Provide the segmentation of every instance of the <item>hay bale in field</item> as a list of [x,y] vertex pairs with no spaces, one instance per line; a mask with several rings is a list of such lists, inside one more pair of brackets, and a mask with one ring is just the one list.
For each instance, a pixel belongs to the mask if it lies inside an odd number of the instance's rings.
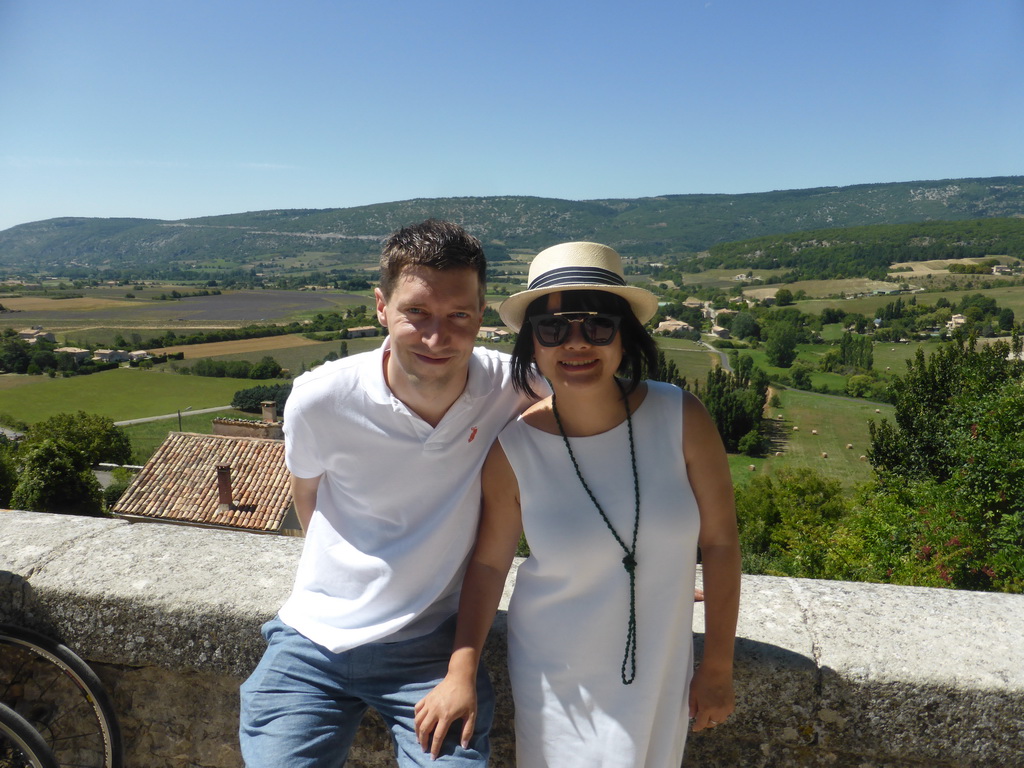
[[853,444],[847,444],[846,447],[848,449],[853,449]]
[[816,429],[812,429],[811,432],[812,435],[817,435],[818,433]]
[[828,457],[828,453],[826,452],[822,452],[821,456],[823,459],[827,459]]

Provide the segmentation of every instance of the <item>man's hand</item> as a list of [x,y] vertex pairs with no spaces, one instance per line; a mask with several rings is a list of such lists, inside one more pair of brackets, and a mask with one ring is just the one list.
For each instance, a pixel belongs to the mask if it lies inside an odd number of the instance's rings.
[[463,720],[461,744],[464,749],[468,748],[474,731],[477,707],[475,680],[466,680],[458,682],[450,674],[429,694],[414,706],[414,720],[417,737],[424,752],[430,751],[433,760],[439,757],[444,739],[452,725],[459,720]]

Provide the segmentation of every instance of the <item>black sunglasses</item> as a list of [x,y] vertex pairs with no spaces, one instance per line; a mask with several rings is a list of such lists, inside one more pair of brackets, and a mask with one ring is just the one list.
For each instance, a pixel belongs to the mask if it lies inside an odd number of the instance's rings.
[[529,318],[537,341],[544,347],[555,347],[564,343],[570,333],[572,323],[579,323],[583,337],[587,343],[597,346],[609,345],[614,339],[618,330],[621,318],[617,316],[595,312],[577,311],[535,315]]

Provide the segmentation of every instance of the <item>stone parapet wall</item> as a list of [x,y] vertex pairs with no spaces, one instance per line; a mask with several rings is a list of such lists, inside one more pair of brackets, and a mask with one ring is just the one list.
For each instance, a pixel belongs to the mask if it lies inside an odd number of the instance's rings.
[[[1024,766],[1024,596],[763,577],[744,577],[737,655],[737,711],[725,727],[690,736],[685,766],[883,768],[934,766]],[[238,687],[263,653],[259,628],[288,596],[302,540],[175,526],[0,510],[0,622],[21,623],[64,640],[92,664],[111,690],[122,722],[130,766],[137,768],[234,768],[241,764],[237,749]],[[499,612],[486,654],[499,694],[492,766],[514,766],[512,709],[504,667],[504,614]],[[366,768],[393,765],[389,736],[375,720],[362,730],[350,764]],[[699,659],[704,614],[698,605],[694,622]]]

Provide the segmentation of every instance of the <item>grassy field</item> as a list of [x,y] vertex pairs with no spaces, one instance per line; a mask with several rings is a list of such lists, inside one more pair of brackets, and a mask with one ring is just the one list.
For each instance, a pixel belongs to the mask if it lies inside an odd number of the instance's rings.
[[665,353],[666,361],[674,361],[681,375],[689,382],[699,381],[703,382],[706,378],[707,374],[713,367],[717,367],[719,358],[717,354],[710,352],[705,346],[691,341],[666,337],[655,337],[659,348]]
[[859,457],[864,456],[869,444],[869,420],[892,419],[892,406],[793,390],[776,390],[782,407],[765,409],[774,427],[771,447],[766,458],[759,459],[742,456],[730,456],[730,464],[735,484],[743,484],[758,473],[772,473],[779,469],[808,467],[837,479],[849,488],[869,480],[872,475],[870,464]]
[[236,391],[264,382],[246,380],[176,375],[167,372],[120,368],[115,370],[65,379],[40,376],[0,375],[0,412],[30,424],[58,413],[84,411],[105,416],[117,421],[174,413],[190,406],[195,409],[228,405]]

